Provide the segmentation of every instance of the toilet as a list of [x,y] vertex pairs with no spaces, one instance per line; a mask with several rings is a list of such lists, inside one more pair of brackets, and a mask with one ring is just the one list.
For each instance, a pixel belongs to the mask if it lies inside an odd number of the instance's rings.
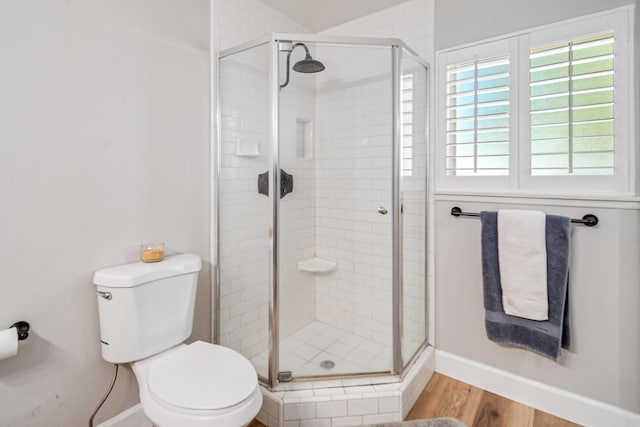
[[254,367],[244,356],[229,348],[200,341],[184,345],[183,340],[191,336],[198,274],[201,268],[201,258],[190,253],[166,257],[162,262],[148,263],[138,262],[106,268],[95,272],[93,281],[97,289],[102,355],[106,361],[114,363],[130,363],[138,383],[142,409],[156,427],[239,427],[248,425],[261,409],[262,396]]

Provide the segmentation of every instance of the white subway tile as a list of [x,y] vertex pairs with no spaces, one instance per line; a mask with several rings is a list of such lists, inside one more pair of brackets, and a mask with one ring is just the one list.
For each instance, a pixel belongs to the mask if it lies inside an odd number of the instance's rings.
[[400,412],[400,396],[395,397],[386,397],[378,399],[379,411],[380,413],[393,412]]
[[331,427],[331,419],[317,419],[313,420],[301,420],[300,423],[300,427]]
[[315,418],[316,414],[316,407],[315,403],[292,403],[284,406],[284,420],[294,420]]
[[348,400],[348,415],[355,415],[374,414],[378,414],[378,399],[362,399],[358,400]]
[[345,427],[362,425],[362,417],[360,416],[353,416],[351,417],[346,417],[332,418],[332,422],[331,427]]
[[382,423],[393,422],[395,417],[391,414],[378,414],[376,415],[367,415],[363,416],[363,424],[367,425],[368,424],[373,424]]
[[333,401],[329,402],[321,402],[317,404],[316,413],[318,418],[324,418],[343,417],[348,415],[347,408],[347,401]]

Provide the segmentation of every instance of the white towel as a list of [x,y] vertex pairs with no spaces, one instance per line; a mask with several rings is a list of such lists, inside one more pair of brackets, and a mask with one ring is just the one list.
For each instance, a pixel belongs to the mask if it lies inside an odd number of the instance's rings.
[[503,307],[506,314],[534,320],[548,320],[547,272],[547,264],[545,230],[545,213],[538,211],[516,210],[498,210],[498,247],[499,265]]

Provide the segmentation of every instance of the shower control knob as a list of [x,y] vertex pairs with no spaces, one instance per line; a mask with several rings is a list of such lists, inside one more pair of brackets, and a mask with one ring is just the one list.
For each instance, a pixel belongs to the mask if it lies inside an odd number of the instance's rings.
[[388,212],[386,208],[381,206],[377,210],[378,213],[382,215],[386,215]]

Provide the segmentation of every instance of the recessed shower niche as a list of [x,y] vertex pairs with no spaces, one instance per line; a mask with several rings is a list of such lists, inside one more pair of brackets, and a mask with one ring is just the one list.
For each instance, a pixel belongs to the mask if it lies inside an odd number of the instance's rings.
[[[400,40],[352,38],[286,34],[276,34],[220,53],[218,65],[219,122],[217,186],[217,225],[216,342],[239,351],[252,361],[265,387],[276,393],[280,390],[310,387],[310,381],[328,380],[327,385],[387,383],[400,385],[427,348],[426,277],[427,133],[427,65]],[[260,156],[235,156],[237,139],[259,142]],[[293,177],[292,191],[282,198],[282,169]],[[257,191],[259,175],[268,191]]]
[[295,137],[296,159],[300,159],[309,160],[313,158],[313,121],[297,118],[296,121],[296,133]]

